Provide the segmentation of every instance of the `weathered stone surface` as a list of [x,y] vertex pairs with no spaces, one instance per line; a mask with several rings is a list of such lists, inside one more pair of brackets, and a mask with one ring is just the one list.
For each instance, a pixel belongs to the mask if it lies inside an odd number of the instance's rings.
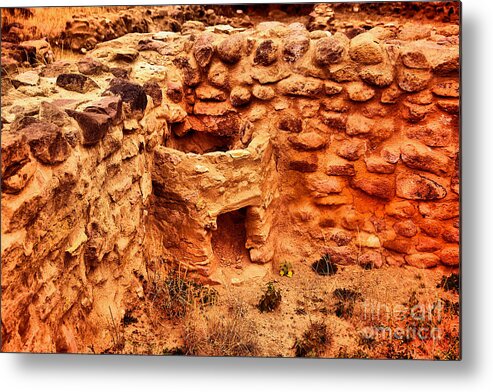
[[51,165],[63,162],[67,159],[70,154],[70,147],[61,129],[53,124],[42,122],[36,122],[24,128],[22,131],[26,136],[27,141],[33,155],[36,159],[45,164]]
[[300,172],[307,173],[316,172],[318,168],[318,160],[316,155],[310,154],[303,154],[297,153],[290,158],[289,165],[289,169]]
[[416,208],[411,202],[407,201],[393,201],[386,204],[385,209],[386,214],[393,217],[401,219],[409,218],[413,216],[416,212]]
[[104,72],[109,72],[109,67],[98,61],[88,57],[81,59],[77,64],[78,69],[81,74],[92,76],[96,76],[101,74]]
[[35,71],[26,71],[15,76],[11,81],[15,88],[19,88],[21,86],[35,86],[39,84],[40,78],[37,72]]
[[284,61],[289,62],[294,62],[302,58],[304,54],[308,51],[310,44],[310,38],[306,33],[302,32],[294,32],[289,35],[284,39],[283,44],[282,56]]
[[329,175],[340,176],[353,176],[356,174],[353,163],[349,162],[339,158],[340,159],[331,159],[327,164],[326,168],[325,173]]
[[214,86],[221,88],[226,88],[228,85],[228,70],[226,66],[219,62],[216,62],[211,65],[209,69],[208,75],[208,79],[210,83]]
[[312,197],[323,197],[335,193],[340,193],[344,188],[345,184],[344,180],[340,177],[334,176],[328,176],[322,173],[315,173],[306,177],[306,186],[311,192]]
[[224,62],[228,64],[234,64],[238,62],[242,57],[245,53],[246,41],[245,37],[241,34],[234,34],[229,37],[225,39],[218,45],[217,50],[218,55],[220,59]]
[[389,200],[393,198],[395,194],[395,181],[393,177],[385,176],[381,175],[366,174],[354,177],[351,183],[355,187],[361,190],[367,194],[371,196],[377,197],[385,200]]
[[343,90],[342,86],[341,86],[336,83],[330,81],[326,81],[325,83],[324,81],[324,90],[325,94],[330,96],[338,94]]
[[168,97],[171,101],[176,103],[180,102],[183,98],[183,88],[181,84],[177,82],[172,81],[168,81],[167,86],[166,93]]
[[449,145],[451,141],[453,128],[446,122],[439,121],[435,122],[430,122],[424,125],[419,125],[406,127],[406,136],[412,139],[416,139],[420,141],[428,146],[433,147],[443,147]]
[[269,86],[255,85],[252,90],[252,93],[254,97],[263,101],[267,101],[273,99],[275,95],[275,91],[270,87]]
[[84,75],[80,74],[62,74],[57,77],[56,81],[56,85],[67,90],[81,93],[85,93],[99,87],[93,80]]
[[209,33],[204,33],[199,36],[196,40],[194,44],[193,53],[198,65],[203,68],[207,66],[210,62],[213,56],[215,51],[214,42],[214,36]]
[[460,232],[458,228],[452,227],[449,227],[445,228],[442,234],[442,238],[448,243],[459,243],[460,241]]
[[377,251],[371,250],[363,253],[358,257],[358,262],[363,268],[368,269],[379,268],[383,266],[383,262],[384,262],[382,255]]
[[459,248],[460,247],[457,246],[453,247],[447,247],[441,250],[438,254],[439,257],[442,263],[448,266],[454,267],[459,265],[460,263],[460,255]]
[[31,160],[29,153],[29,149],[25,135],[18,135],[11,132],[2,132],[1,159],[2,157],[2,192],[11,193],[18,193],[23,189],[30,177],[27,172],[23,173],[23,169]]
[[415,236],[417,233],[417,228],[415,224],[414,224],[412,220],[406,220],[404,221],[396,222],[393,227],[395,232],[399,235],[404,237],[408,237],[409,238]]
[[432,87],[432,92],[436,95],[441,97],[458,98],[459,96],[459,82],[455,80],[449,80],[451,81],[442,82],[438,83]]
[[443,245],[441,244],[443,243],[435,239],[428,237],[423,236],[418,239],[418,240],[416,244],[416,250],[420,252],[427,252],[432,253],[437,251],[441,249]]
[[193,113],[197,115],[201,115],[220,116],[224,115],[230,112],[234,112],[235,110],[231,103],[226,101],[224,102],[200,101],[195,103],[193,109]]
[[119,61],[127,63],[131,63],[135,61],[139,55],[139,51],[129,48],[122,48],[115,50],[113,54],[113,58],[115,61]]
[[279,48],[277,44],[273,40],[269,39],[260,42],[257,47],[253,60],[254,64],[259,64],[264,66],[268,66],[272,64],[277,61]]
[[335,263],[344,265],[353,264],[357,262],[357,251],[355,247],[351,246],[340,246],[336,247],[326,247],[326,253],[330,255],[331,261]]
[[159,84],[155,81],[147,81],[143,86],[144,92],[149,96],[152,98],[154,106],[158,106],[161,105],[163,98],[162,90]]
[[195,89],[196,98],[200,100],[225,101],[227,99],[227,95],[223,90],[207,85],[202,85],[198,87]]
[[[431,237],[436,238],[440,236],[443,230],[443,225],[441,221],[430,219],[429,218],[424,220],[420,223],[420,228],[422,232]],[[435,203],[430,203],[433,204]]]
[[364,151],[365,146],[363,141],[356,139],[344,140],[335,152],[341,157],[350,161],[355,161],[359,159],[362,155]]
[[436,203],[420,203],[418,208],[420,213],[423,217],[431,219],[446,220],[454,218],[459,216],[459,206],[457,202],[438,202]]
[[314,56],[316,63],[322,66],[327,66],[333,64],[338,63],[342,61],[344,55],[345,49],[344,45],[337,39],[333,37],[326,37],[318,40],[315,46]]
[[428,87],[428,85],[431,79],[431,72],[424,70],[415,70],[401,69],[398,75],[397,81],[400,88],[405,91],[410,92],[416,92],[421,91]]
[[446,189],[434,181],[426,177],[415,174],[401,174],[397,176],[396,183],[396,193],[398,197],[413,200],[435,200],[444,198],[447,194]]
[[413,169],[427,171],[439,175],[445,174],[449,171],[450,163],[448,158],[444,155],[438,152],[433,151],[432,149],[424,145],[416,143],[407,143],[401,146],[401,158],[405,165]]
[[302,124],[301,119],[290,114],[284,114],[280,119],[278,123],[278,127],[280,130],[289,132],[294,133],[298,133],[302,131]]
[[383,64],[381,65],[372,65],[364,67],[360,69],[359,74],[362,80],[371,85],[382,88],[391,85],[394,79],[394,71],[392,66]]
[[323,84],[320,80],[313,78],[307,77],[303,77],[299,75],[295,75],[283,80],[278,83],[278,87],[280,92],[285,95],[289,95],[309,97],[314,97],[320,94],[323,90]]
[[349,97],[352,101],[361,102],[365,102],[371,99],[375,96],[375,90],[363,84],[363,83],[354,82],[347,85],[347,90]]
[[120,95],[122,102],[128,104],[131,111],[137,111],[144,112],[147,106],[147,96],[143,87],[137,84],[129,82],[125,80],[115,80],[114,84],[109,87],[107,91],[108,92],[115,95]]
[[60,109],[58,105],[49,102],[43,101],[40,106],[39,119],[42,121],[54,124],[60,127],[63,127],[69,123],[69,119],[67,115],[64,111]]
[[395,169],[395,164],[389,162],[382,157],[373,155],[366,158],[365,160],[367,171],[371,173],[390,174],[394,173]]
[[288,138],[289,142],[293,145],[294,148],[304,151],[312,151],[319,150],[323,148],[327,145],[327,139],[315,132],[305,132],[297,134],[296,136],[291,136]]
[[405,256],[406,262],[410,265],[417,268],[431,268],[437,266],[440,260],[438,256],[432,253],[419,253]]
[[200,69],[196,65],[192,63],[190,58],[183,56],[179,56],[181,57],[176,57],[173,61],[174,65],[181,70],[184,85],[191,87],[198,85],[202,81]]
[[368,33],[358,35],[351,40],[349,50],[349,54],[352,59],[357,62],[365,64],[376,64],[381,63],[384,59],[384,53],[380,43],[376,40],[374,36]]
[[251,99],[251,95],[252,95],[249,89],[245,87],[239,86],[232,88],[230,95],[230,99],[231,103],[234,107],[237,107],[245,105],[249,103]]
[[396,240],[392,240],[384,241],[382,245],[385,248],[392,251],[403,254],[409,254],[411,251],[411,245],[412,245],[408,239],[394,239]]
[[413,69],[429,69],[430,66],[426,57],[422,51],[418,49],[414,48],[407,48],[402,51],[400,56],[401,60],[406,67]]
[[93,112],[80,112],[68,109],[66,111],[68,115],[76,120],[82,131],[83,139],[82,143],[87,146],[95,144],[103,138],[111,125],[112,121],[110,115]]

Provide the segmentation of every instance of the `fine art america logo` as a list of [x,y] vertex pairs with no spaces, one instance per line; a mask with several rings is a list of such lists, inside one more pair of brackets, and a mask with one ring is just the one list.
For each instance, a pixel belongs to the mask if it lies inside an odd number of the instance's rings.
[[361,330],[361,336],[367,339],[412,341],[418,339],[422,341],[426,341],[431,340],[436,341],[442,339],[442,330],[440,326],[445,308],[445,301],[439,300],[435,302],[425,303],[419,303],[412,306],[406,305],[395,305],[390,307],[385,304],[369,302],[363,304],[362,320],[368,325]]

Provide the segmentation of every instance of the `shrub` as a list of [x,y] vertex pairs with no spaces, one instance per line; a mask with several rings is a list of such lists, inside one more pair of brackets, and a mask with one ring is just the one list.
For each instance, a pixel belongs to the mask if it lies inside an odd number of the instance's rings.
[[329,254],[324,254],[319,260],[314,262],[312,265],[312,269],[317,273],[320,275],[327,276],[334,275],[337,271],[337,265],[331,262],[331,258]]
[[310,325],[301,338],[297,338],[294,344],[295,353],[296,357],[320,357],[325,351],[327,347],[331,344],[332,340],[331,336],[328,331],[325,323],[319,322],[311,322]]
[[269,282],[265,292],[261,298],[257,306],[261,312],[271,312],[279,307],[281,300],[281,294],[280,289],[276,288],[273,282]]
[[338,288],[333,291],[333,295],[337,300],[335,307],[335,313],[337,317],[344,318],[350,318],[353,314],[354,308],[356,301],[361,300],[361,294],[350,289],[342,288]]

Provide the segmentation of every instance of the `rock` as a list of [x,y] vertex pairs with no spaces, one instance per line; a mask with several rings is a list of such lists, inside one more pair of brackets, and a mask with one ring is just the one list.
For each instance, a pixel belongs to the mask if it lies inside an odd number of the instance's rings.
[[77,122],[82,131],[83,139],[82,144],[87,146],[96,144],[98,142],[105,136],[112,122],[111,117],[106,114],[91,112],[79,112],[68,109],[66,111],[69,116],[74,118]]
[[439,257],[442,263],[446,265],[451,267],[455,267],[459,265],[460,261],[460,253],[458,245],[453,247],[447,247],[441,250],[438,254]]
[[176,103],[180,102],[183,98],[183,88],[181,84],[177,82],[173,81],[168,81],[167,84],[166,94],[171,101]]
[[341,62],[344,55],[345,48],[343,44],[337,39],[333,37],[327,37],[319,39],[315,46],[314,57],[317,64],[322,66],[326,66],[337,63]]
[[449,227],[444,230],[442,234],[442,238],[448,243],[459,243],[460,239],[460,232],[458,228],[453,227]]
[[342,92],[342,86],[341,86],[336,83],[330,81],[326,81],[325,83],[324,81],[324,90],[325,94],[330,96],[338,94],[341,92]]
[[276,43],[269,39],[260,42],[256,49],[253,61],[255,65],[259,64],[264,66],[268,66],[272,64],[277,61],[278,55],[278,47]]
[[354,164],[351,163],[337,157],[335,157],[328,161],[325,172],[327,175],[342,176],[354,176],[355,174]]
[[325,248],[325,253],[329,254],[331,262],[338,264],[346,265],[353,264],[357,263],[357,251],[355,247],[347,245],[347,246],[329,247]]
[[396,183],[396,193],[398,197],[413,200],[431,200],[442,199],[448,194],[444,187],[432,180],[423,176],[415,174],[401,174],[397,176]]
[[400,158],[400,146],[397,144],[389,144],[383,146],[380,152],[381,157],[387,162],[390,163],[394,164],[398,162]]
[[385,200],[389,200],[393,198],[395,194],[395,181],[393,177],[386,176],[382,176],[370,174],[366,174],[363,176],[357,176],[352,180],[351,185],[361,190],[367,194],[371,196],[377,197]]
[[311,196],[316,198],[320,197],[324,197],[330,194],[336,193],[340,193],[344,190],[345,182],[341,177],[333,176],[328,176],[322,173],[315,173],[306,177],[306,184],[307,188],[311,191]]
[[380,43],[376,40],[374,36],[368,33],[364,33],[356,36],[350,41],[349,54],[351,58],[355,61],[359,63],[366,64],[376,64],[381,63],[384,59],[384,53]]
[[232,105],[228,102],[219,102],[201,101],[197,101],[193,108],[193,113],[197,115],[221,116],[229,112],[234,112],[235,110]]
[[414,69],[429,69],[430,66],[426,57],[423,52],[418,49],[414,48],[407,48],[402,51],[400,55],[401,60],[404,65],[409,68]]
[[292,115],[288,114],[283,114],[285,115],[282,115],[278,123],[278,128],[283,131],[291,132],[292,133],[298,133],[302,131],[302,124],[301,119]]
[[365,160],[367,171],[371,173],[390,174],[394,173],[395,169],[395,164],[389,163],[383,157],[373,155],[366,158]]
[[17,88],[21,86],[36,86],[39,84],[40,78],[37,72],[35,71],[28,71],[19,74],[14,77],[11,81],[15,88]]
[[113,56],[113,60],[116,61],[122,61],[126,63],[131,63],[135,61],[139,55],[139,52],[136,50],[128,48],[121,48],[114,51]]
[[420,223],[420,228],[422,232],[431,237],[436,238],[440,236],[443,230],[442,223],[442,222],[436,220],[430,219],[426,219]]
[[388,65],[382,65],[372,65],[361,68],[359,72],[359,75],[362,80],[371,85],[382,88],[391,85],[394,79],[394,71],[392,66]]
[[195,92],[197,99],[201,100],[224,101],[227,99],[227,95],[224,91],[214,87],[207,85],[201,85],[195,89]]
[[386,104],[393,104],[397,102],[399,98],[402,94],[402,92],[397,86],[393,85],[391,85],[391,86],[384,90],[381,95],[381,99],[380,102]]
[[244,35],[240,34],[233,34],[221,42],[218,47],[217,50],[219,58],[224,62],[228,64],[234,64],[238,62],[242,58],[245,53],[246,41]]
[[379,268],[383,266],[383,258],[381,254],[377,251],[370,250],[363,253],[358,257],[358,264],[362,266],[363,268],[368,269]]
[[271,87],[267,86],[259,85],[255,85],[252,90],[252,93],[254,97],[263,101],[267,101],[272,99],[275,95],[275,92]]
[[1,154],[2,166],[1,170],[2,186],[2,192],[9,193],[18,193],[25,187],[30,177],[29,172],[23,168],[32,161],[29,155],[29,148],[26,137],[24,134],[19,135],[12,132],[3,131],[2,134]]
[[346,140],[342,142],[342,143],[336,151],[337,155],[341,157],[350,161],[355,161],[359,159],[362,155],[365,149],[365,145],[363,141],[356,139],[349,139],[351,140]]
[[401,69],[398,75],[398,84],[401,89],[408,92],[416,92],[421,91],[428,87],[428,84],[431,79],[431,72],[424,70],[419,70]]
[[386,249],[391,250],[391,251],[403,254],[409,254],[411,250],[412,244],[411,240],[405,239],[395,239],[393,240],[388,240],[383,242],[382,246]]
[[77,66],[80,73],[85,75],[92,76],[96,76],[109,71],[108,67],[102,63],[91,58],[87,57],[77,62]]
[[280,92],[285,95],[289,95],[309,97],[314,97],[320,94],[323,90],[323,84],[320,80],[313,78],[308,77],[304,77],[300,75],[295,75],[283,80],[278,83],[278,87]]
[[437,266],[440,260],[438,256],[432,253],[419,253],[405,256],[406,263],[410,265],[417,268],[431,268]]
[[460,68],[460,61],[459,50],[453,50],[446,54],[445,54],[434,63],[432,67],[432,71],[437,75],[442,76],[448,76],[451,74],[455,74],[459,72]]
[[295,32],[290,34],[284,39],[283,44],[282,56],[284,61],[289,62],[294,62],[299,60],[308,51],[310,44],[310,38],[306,33],[302,32]]
[[445,97],[458,98],[459,96],[459,82],[455,80],[449,80],[449,81],[437,83],[437,84],[433,86],[432,91],[432,93],[436,95],[441,97]]
[[390,216],[395,218],[402,219],[408,218],[412,217],[415,213],[416,209],[412,203],[408,201],[393,201],[386,204],[385,207],[385,213]]
[[70,122],[69,118],[65,112],[60,109],[58,105],[44,101],[42,101],[40,106],[39,119],[44,122],[52,123],[60,127],[64,127]]
[[154,106],[158,106],[161,105],[163,97],[162,90],[159,84],[155,81],[149,81],[145,83],[144,82],[143,88],[145,93],[152,98]]
[[108,96],[98,100],[100,101],[93,102],[84,109],[85,112],[90,112],[104,114],[109,116],[112,124],[113,125],[119,124],[121,122],[123,109],[122,104],[122,100],[120,96]]
[[327,145],[327,139],[315,132],[305,132],[297,134],[296,136],[290,136],[288,139],[291,144],[297,149],[303,151],[314,151],[322,149]]
[[201,81],[201,76],[200,69],[193,65],[188,57],[181,56],[173,59],[173,63],[177,68],[181,70],[184,85],[189,87],[193,87],[198,85]]
[[210,83],[214,86],[221,88],[226,88],[228,85],[228,69],[221,63],[213,63],[210,68],[208,74],[208,79]]
[[288,166],[290,170],[306,173],[316,172],[318,167],[318,160],[316,155],[312,154],[308,154],[304,155],[297,153],[289,161]]
[[205,132],[213,134],[217,136],[222,136],[231,137],[239,134],[241,130],[241,121],[237,113],[231,112],[218,116],[201,116],[200,118],[201,124],[204,128]]
[[411,126],[406,128],[406,136],[412,139],[416,139],[420,141],[426,145],[432,147],[442,147],[447,146],[451,143],[453,129],[450,125],[440,119],[441,120],[429,122],[424,125]]
[[405,221],[396,222],[393,227],[395,232],[399,235],[405,237],[409,238],[415,236],[417,233],[417,228],[415,224],[414,224],[412,220],[403,220]]
[[353,136],[366,135],[370,133],[374,128],[374,121],[366,117],[359,113],[353,113],[348,116],[346,126],[346,134]]
[[346,129],[347,117],[345,114],[330,112],[321,112],[323,125],[324,124],[329,127],[339,131],[343,131]]
[[442,248],[442,244],[441,242],[429,237],[424,237],[424,236],[419,238],[416,244],[416,250],[420,252],[428,252],[430,253],[435,252],[441,249]]
[[459,100],[452,100],[454,101],[448,100],[439,100],[436,102],[436,106],[443,111],[447,113],[454,114],[459,114],[460,112],[460,104]]
[[358,102],[365,102],[371,99],[375,96],[375,90],[359,82],[353,82],[347,85],[347,90],[350,100]]
[[419,213],[425,218],[441,220],[446,220],[458,217],[459,215],[459,206],[457,202],[437,202],[435,203],[420,203],[418,207]]
[[86,93],[94,89],[100,87],[93,80],[84,75],[80,74],[62,74],[57,77],[56,81],[56,85],[67,90],[82,93]]
[[213,56],[215,51],[214,42],[214,35],[207,33],[202,33],[196,40],[194,44],[193,53],[198,65],[202,68],[205,68],[210,62]]
[[35,122],[26,127],[22,131],[26,136],[27,141],[33,155],[37,159],[41,162],[48,165],[52,165],[63,162],[70,156],[70,147],[61,129],[57,126],[53,124],[42,122]]
[[249,103],[251,99],[251,93],[249,89],[245,87],[240,86],[236,86],[231,90],[230,97],[231,104],[235,107],[237,107],[245,105]]
[[283,67],[256,67],[251,69],[251,74],[248,76],[252,79],[257,81],[261,84],[269,84],[276,83],[282,80],[287,78],[291,75],[291,71]]
[[147,96],[143,87],[137,84],[129,82],[125,80],[121,80],[114,79],[115,82],[106,90],[105,94],[108,92],[115,95],[119,95],[123,103],[128,104],[130,111],[134,112],[137,111],[144,112],[147,106]]
[[432,149],[422,144],[416,143],[407,143],[401,146],[401,159],[405,165],[413,169],[427,171],[439,175],[445,175],[449,170],[450,163],[448,158],[444,155],[438,152],[433,151]]

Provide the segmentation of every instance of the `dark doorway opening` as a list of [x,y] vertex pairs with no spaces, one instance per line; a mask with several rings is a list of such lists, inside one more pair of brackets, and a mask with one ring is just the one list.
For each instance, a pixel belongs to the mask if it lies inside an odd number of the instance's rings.
[[247,207],[234,211],[222,214],[217,217],[217,230],[212,232],[212,245],[213,251],[220,266],[225,267],[236,267],[240,268],[250,262],[250,258],[249,253],[245,246],[246,240],[246,227]]

